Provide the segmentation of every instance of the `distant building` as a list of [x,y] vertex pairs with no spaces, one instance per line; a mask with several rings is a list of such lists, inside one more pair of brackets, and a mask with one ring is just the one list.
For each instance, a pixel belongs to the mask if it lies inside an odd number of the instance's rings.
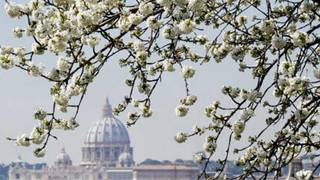
[[9,179],[16,180],[101,180],[194,180],[199,174],[199,168],[196,166],[190,166],[190,163],[183,164],[182,160],[177,163],[161,163],[156,165],[146,163],[139,165],[135,164],[133,156],[133,149],[130,145],[129,135],[126,128],[121,121],[115,118],[112,113],[112,108],[107,98],[104,108],[103,109],[102,118],[98,121],[89,129],[82,148],[82,160],[80,165],[73,165],[71,158],[63,148],[57,156],[54,166],[50,167],[45,166],[37,167],[30,167],[25,165],[26,163],[21,161],[10,167]]
[[196,180],[199,174],[199,168],[190,166],[186,166],[173,164],[169,165],[142,165],[134,167],[133,170],[134,175],[133,176],[133,180]]
[[8,166],[7,166],[4,164],[0,163],[0,180],[4,180],[8,179],[8,175],[7,177],[8,171]]

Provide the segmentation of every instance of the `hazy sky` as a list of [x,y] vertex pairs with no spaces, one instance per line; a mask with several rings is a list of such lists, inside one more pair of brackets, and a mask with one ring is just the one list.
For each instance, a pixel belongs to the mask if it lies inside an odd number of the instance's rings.
[[[88,129],[96,121],[101,117],[102,107],[107,96],[109,96],[110,102],[114,105],[118,103],[122,100],[123,96],[128,94],[129,90],[124,84],[124,80],[129,77],[125,69],[119,68],[115,58],[107,63],[100,74],[91,85],[83,102],[78,120],[81,126],[72,132],[54,131],[54,135],[58,136],[58,140],[51,139],[48,147],[47,154],[44,158],[40,159],[35,158],[32,153],[35,147],[24,148],[16,146],[15,143],[7,141],[5,137],[15,137],[23,133],[29,134],[33,126],[38,123],[32,117],[34,110],[39,106],[50,108],[52,102],[49,93],[50,83],[40,78],[36,78],[29,76],[24,72],[14,69],[7,71],[0,69],[0,153],[0,162],[8,163],[17,159],[17,155],[21,155],[24,160],[31,162],[44,162],[53,163],[61,148],[65,147],[75,164],[79,163],[81,159],[81,148]],[[183,144],[177,144],[173,138],[177,131],[191,131],[194,124],[203,125],[208,124],[210,120],[203,114],[203,109],[214,100],[223,99],[221,95],[221,88],[224,84],[233,85],[241,85],[245,87],[253,87],[252,81],[242,73],[237,72],[238,66],[234,64],[231,59],[226,59],[224,63],[218,64],[212,61],[204,66],[199,67],[194,78],[190,81],[191,89],[191,93],[198,96],[199,100],[189,113],[189,116],[185,118],[178,118],[175,116],[174,109],[184,95],[184,83],[178,72],[167,74],[153,95],[153,107],[154,115],[148,119],[142,119],[134,126],[128,129],[131,140],[131,144],[134,148],[134,158],[136,162],[140,162],[147,158],[162,160],[173,160],[178,158],[187,159],[192,159],[192,154],[202,149],[205,136],[192,138],[187,142]],[[21,23],[15,20],[9,19],[2,8],[0,12],[1,27],[0,30],[0,45],[6,45],[19,46],[24,45],[31,46],[30,41],[23,41],[13,38],[10,30]],[[55,57],[43,57],[40,61],[55,61]],[[127,111],[118,117],[125,124]],[[217,145],[224,146],[227,138],[228,137],[224,137]],[[216,153],[218,158],[224,155],[224,151]],[[3,8],[4,2],[0,0],[0,7]]]

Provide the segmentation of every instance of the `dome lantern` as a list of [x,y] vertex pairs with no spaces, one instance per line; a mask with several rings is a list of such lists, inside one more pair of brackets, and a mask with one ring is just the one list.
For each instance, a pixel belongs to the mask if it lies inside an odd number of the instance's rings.
[[105,105],[103,107],[102,114],[102,118],[114,117],[112,111],[112,107],[109,101],[108,96],[106,99]]

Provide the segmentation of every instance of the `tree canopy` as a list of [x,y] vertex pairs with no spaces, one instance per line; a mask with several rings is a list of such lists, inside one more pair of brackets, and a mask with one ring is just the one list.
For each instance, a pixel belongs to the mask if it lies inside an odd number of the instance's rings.
[[[238,154],[237,166],[243,167],[243,172],[236,177],[242,179],[258,176],[262,178],[273,175],[277,177],[281,175],[281,169],[289,164],[294,159],[302,155],[310,154],[314,157],[319,157],[320,139],[319,127],[320,83],[320,2],[316,0],[189,0],[142,0],[138,1],[114,0],[31,0],[26,4],[18,4],[12,1],[6,0],[5,10],[11,18],[26,20],[26,26],[14,28],[12,32],[16,38],[27,37],[33,39],[33,44],[27,47],[19,47],[1,46],[0,65],[4,70],[17,68],[27,72],[30,76],[41,77],[52,83],[50,91],[53,98],[52,109],[38,108],[33,115],[39,122],[29,135],[24,134],[15,138],[8,138],[21,146],[38,145],[34,152],[36,156],[43,157],[49,140],[54,137],[55,129],[72,130],[78,126],[76,119],[83,99],[89,86],[99,74],[102,67],[108,65],[108,60],[116,58],[120,66],[127,70],[132,76],[124,81],[128,87],[128,95],[112,110],[116,115],[125,111],[130,106],[135,108],[135,112],[128,112],[127,125],[131,126],[138,122],[140,118],[148,118],[152,116],[152,95],[161,81],[165,81],[167,73],[180,73],[185,86],[184,96],[175,110],[177,116],[182,117],[188,116],[189,109],[196,103],[198,98],[196,92],[191,93],[192,87],[188,82],[197,72],[195,64],[205,66],[209,63],[214,63],[217,67],[221,61],[232,61],[237,65],[240,72],[250,75],[255,82],[250,89],[225,85],[219,93],[229,98],[231,103],[227,105],[216,100],[203,109],[208,119],[207,127],[195,126],[192,132],[178,132],[175,139],[178,143],[192,141],[191,136],[208,134],[203,145],[203,152],[194,155],[195,162],[206,164],[199,177],[214,178],[221,177],[231,153]],[[208,176],[206,168],[219,146],[217,143],[224,131],[229,135],[224,158],[217,161],[220,165],[213,177]],[[259,123],[264,123],[264,128],[257,134],[252,134],[248,139],[242,137],[248,123],[255,120],[255,115],[258,110],[265,113]],[[44,60],[40,65],[33,59],[54,53],[56,66],[52,67]],[[315,162],[313,171],[301,171],[296,175],[307,180],[319,168],[320,164]],[[230,146],[236,141],[248,142],[246,146],[234,148]],[[74,112],[73,118],[67,118],[56,113]],[[264,135],[271,132],[274,136],[270,139],[264,139]]]

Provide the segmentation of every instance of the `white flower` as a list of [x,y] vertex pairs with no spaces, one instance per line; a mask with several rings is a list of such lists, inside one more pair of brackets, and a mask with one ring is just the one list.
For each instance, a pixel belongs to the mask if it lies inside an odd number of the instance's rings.
[[247,98],[246,99],[250,101],[255,102],[257,98],[259,98],[262,94],[262,93],[256,90],[254,90],[248,93],[247,94]]
[[194,22],[190,19],[186,19],[182,21],[178,24],[178,27],[181,33],[188,34],[192,32],[196,26],[195,22]]
[[240,112],[240,119],[244,121],[248,120],[250,118],[254,115],[254,111],[252,109],[248,108],[243,110]]
[[77,121],[76,122],[74,118],[70,118],[70,119],[66,121],[66,126],[67,128],[65,129],[69,130],[73,130],[79,126],[79,123]]
[[197,96],[191,95],[188,96],[180,100],[181,104],[189,106],[193,105],[197,100]]
[[306,118],[306,117],[308,114],[309,113],[307,109],[303,108],[305,109],[300,109],[295,111],[294,115],[296,120],[301,120],[305,118]]
[[42,109],[43,108],[40,108],[36,110],[34,114],[34,118],[38,120],[42,120],[45,119],[46,115],[47,117],[47,112]]
[[297,31],[291,35],[292,41],[295,46],[301,47],[305,45],[309,42],[309,37],[307,33],[305,32],[301,32]]
[[288,76],[292,76],[294,74],[295,68],[295,63],[287,61],[283,61],[280,63],[279,70],[282,75]]
[[21,38],[23,35],[24,30],[21,29],[17,27],[13,29],[13,33],[14,37],[19,38]]
[[20,6],[10,3],[11,4],[7,3],[6,2],[5,7],[6,12],[10,17],[14,18],[20,16],[21,16],[21,10]]
[[37,43],[33,43],[32,46],[32,50],[35,54],[40,55],[44,54],[44,48],[42,47],[40,47],[42,46]]
[[165,71],[171,72],[175,71],[175,68],[174,68],[172,63],[168,60],[164,60],[162,64]]
[[45,156],[46,150],[45,149],[37,148],[36,150],[35,148],[34,154],[36,157],[41,158]]
[[17,47],[19,48],[15,48],[14,51],[14,52],[19,58],[23,58],[25,54],[25,48]]
[[242,60],[244,58],[246,51],[240,47],[235,47],[231,52],[231,56],[234,60],[239,61],[237,60]]
[[188,4],[188,0],[174,0],[175,4],[180,7],[183,7]]
[[145,16],[151,14],[153,12],[155,5],[151,2],[145,3],[147,2],[141,2],[139,6],[139,12],[143,15]]
[[308,12],[312,11],[313,7],[313,4],[309,2],[305,1],[304,0],[302,4],[301,2],[300,8],[299,6],[300,13],[310,13]]
[[282,38],[278,35],[273,35],[271,41],[272,48],[273,47],[277,49],[283,49],[286,45],[286,40]]
[[264,20],[261,25],[261,30],[267,33],[272,33],[275,27],[275,21],[272,19],[268,19],[270,20]]
[[30,138],[33,144],[41,144],[44,140],[46,136],[45,137],[44,131],[45,133],[44,129],[38,127],[34,127],[30,135]]
[[63,106],[67,106],[69,99],[67,96],[63,95],[55,95],[54,98],[54,100],[58,105]]
[[206,1],[200,0],[189,0],[189,5],[188,3],[189,8],[195,12],[199,11],[203,11],[204,9],[203,10],[204,6],[204,2]]
[[182,105],[180,105],[176,107],[175,111],[177,116],[182,117],[186,116],[189,110],[186,106]]
[[11,54],[12,53],[14,49],[12,47],[2,46],[1,49],[1,55]]
[[199,164],[204,160],[205,156],[205,154],[201,152],[197,153],[193,156],[194,161]]
[[297,176],[299,180],[310,180],[312,177],[312,171],[310,170],[305,170],[303,169],[301,170],[297,172],[296,171],[296,176]]
[[159,28],[160,26],[159,20],[156,19],[155,16],[150,16],[149,18],[148,16],[147,23],[148,26],[151,30],[155,30]]
[[236,121],[233,125],[233,131],[236,135],[240,135],[244,130],[245,129],[245,125],[243,121],[238,121],[240,120]]
[[190,66],[183,66],[181,72],[182,76],[186,79],[189,79],[193,77],[195,73],[195,70]]
[[88,36],[90,37],[86,38],[86,42],[89,46],[94,47],[98,45],[100,41],[100,38],[95,36]]
[[172,39],[177,35],[177,31],[172,27],[170,26],[165,26],[167,27],[163,28],[162,34],[164,38],[168,39]]
[[16,144],[19,146],[26,146],[26,147],[30,146],[30,140],[26,134],[24,134],[22,135],[17,137]]
[[158,4],[159,4],[164,7],[169,8],[172,4],[172,0],[156,0]]
[[213,142],[209,141],[211,142],[205,142],[203,145],[203,147],[207,152],[212,153],[216,150],[217,144]]
[[138,99],[132,99],[131,102],[132,106],[136,107],[140,107],[139,106],[140,103]]
[[14,62],[12,57],[8,54],[3,54],[5,55],[0,55],[0,65],[2,68],[7,70],[8,69],[12,68],[14,66]]
[[187,139],[187,134],[180,132],[178,132],[175,137],[176,142],[181,143],[185,142]]
[[57,62],[57,66],[58,70],[62,71],[63,72],[67,72],[69,70],[70,66],[69,62],[64,58],[62,57],[60,57]]
[[142,65],[140,66],[145,66],[147,58],[148,58],[148,53],[147,52],[143,50],[144,51],[138,51],[136,52],[136,56],[138,64]]
[[128,17],[130,23],[134,25],[137,25],[142,21],[143,17],[141,14],[137,13],[133,14],[130,14]]
[[35,64],[31,62],[27,64],[29,65],[28,69],[28,74],[32,76],[36,77],[42,74],[43,68],[41,65],[35,65]]
[[135,43],[134,41],[133,48],[135,51],[145,51],[145,46],[143,42],[141,41],[136,41]]

